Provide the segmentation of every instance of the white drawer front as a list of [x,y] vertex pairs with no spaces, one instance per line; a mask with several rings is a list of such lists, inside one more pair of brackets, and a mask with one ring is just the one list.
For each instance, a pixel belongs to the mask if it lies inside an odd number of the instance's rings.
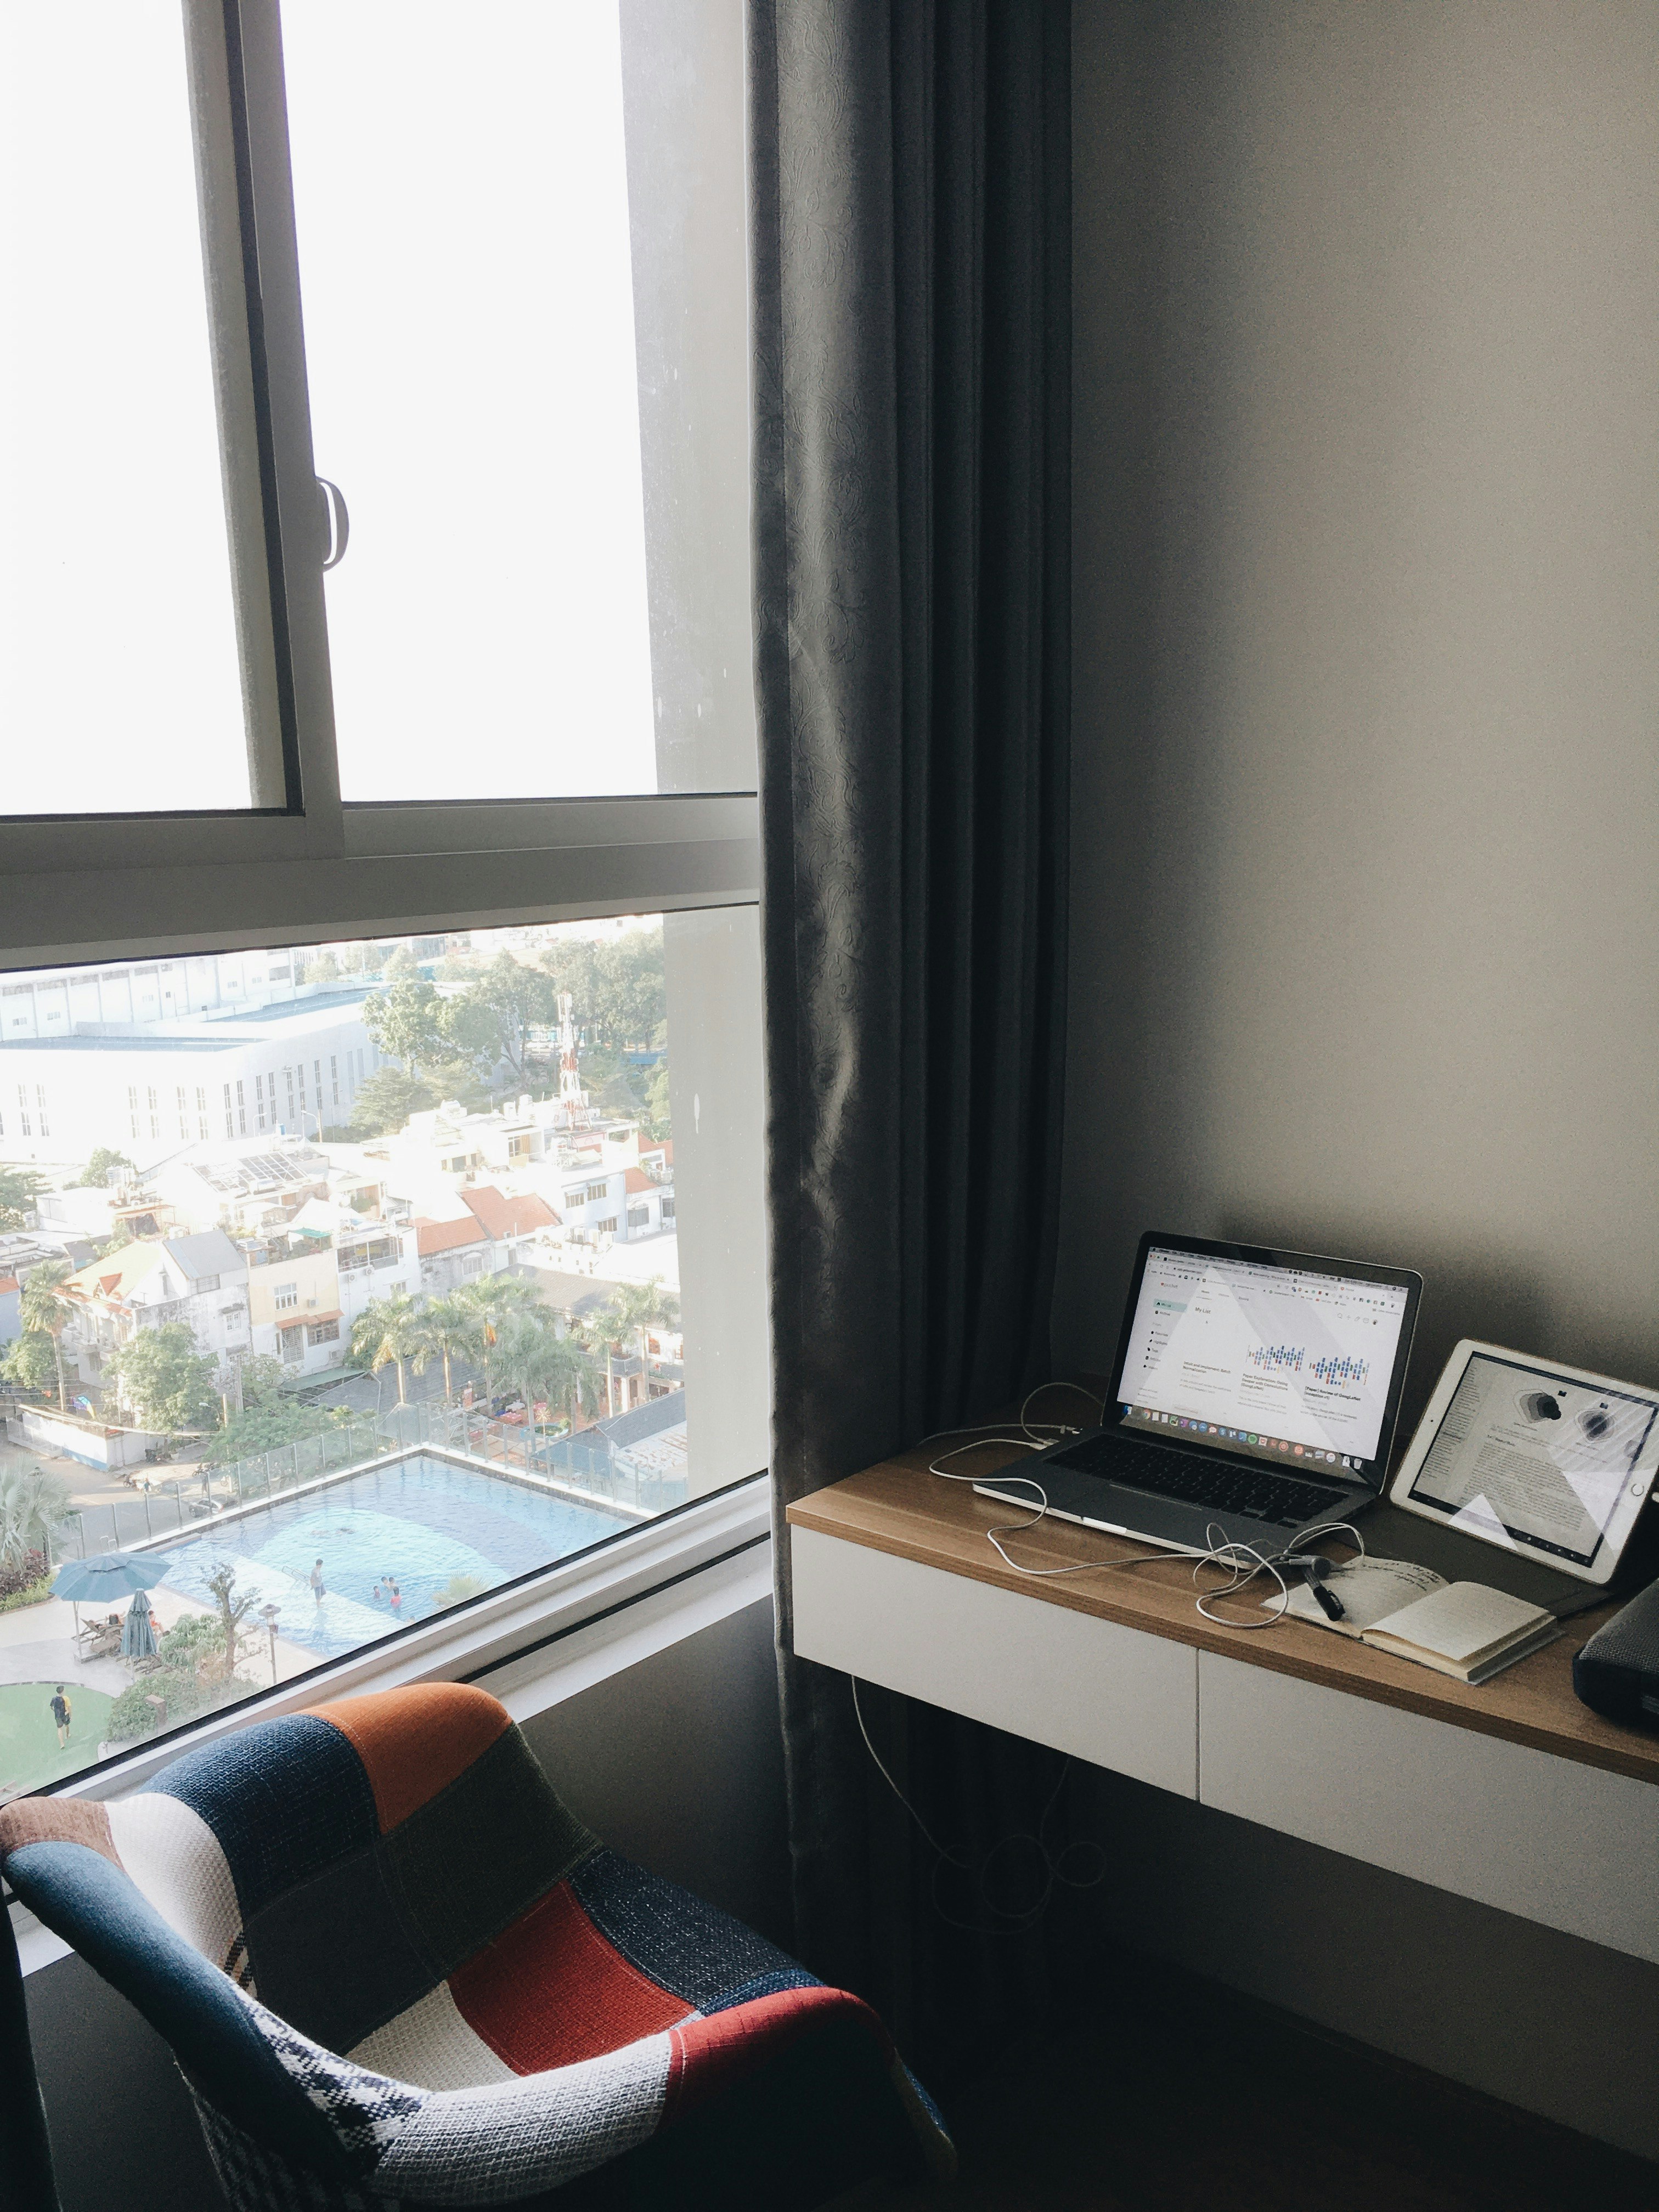
[[1659,1787],[1206,1652],[1200,1655],[1200,1797],[1204,1803],[1624,1952],[1659,1962]]
[[797,1528],[791,1534],[796,1653],[800,1656],[1189,1797],[1196,1796],[1197,1652],[1189,1647],[841,1539]]

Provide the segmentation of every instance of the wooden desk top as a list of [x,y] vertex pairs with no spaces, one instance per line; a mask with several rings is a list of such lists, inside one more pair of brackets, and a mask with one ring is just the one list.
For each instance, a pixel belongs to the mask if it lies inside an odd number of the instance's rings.
[[[1613,1603],[1565,1621],[1560,1638],[1477,1688],[1293,1619],[1260,1632],[1219,1627],[1196,1612],[1193,1562],[1176,1557],[1040,1582],[1011,1571],[987,1540],[986,1529],[1018,1518],[1014,1509],[974,1495],[970,1484],[948,1482],[927,1474],[927,1452],[912,1452],[879,1464],[789,1507],[790,1524],[894,1554],[1261,1667],[1658,1784],[1659,1738],[1608,1722],[1578,1702],[1571,1686],[1572,1656],[1616,1607]],[[1047,1521],[1024,1537],[1004,1537],[1015,1556],[1037,1567],[1131,1558],[1143,1547],[1062,1522]],[[988,1446],[982,1462],[985,1474],[1008,1462],[1006,1449]],[[975,1473],[981,1463],[965,1455],[953,1463],[958,1472]],[[1259,1580],[1239,1612],[1273,1587]],[[1203,1586],[1215,1589],[1224,1577],[1205,1569]]]

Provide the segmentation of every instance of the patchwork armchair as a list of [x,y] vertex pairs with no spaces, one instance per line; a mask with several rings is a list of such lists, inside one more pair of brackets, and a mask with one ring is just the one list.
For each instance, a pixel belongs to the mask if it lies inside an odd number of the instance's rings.
[[609,1850],[569,1815],[501,1705],[472,1687],[428,1685],[343,1701],[252,1727],[173,1763],[137,1794],[107,1802],[26,1797],[0,1809],[0,1863],[23,1901],[134,2003],[174,2048],[228,2198],[239,2212],[304,2207],[375,2212],[418,2206],[538,2206],[555,2212],[817,2206],[870,2176],[948,2172],[954,2156],[939,2116],[861,2001],[825,1985],[745,1927]]

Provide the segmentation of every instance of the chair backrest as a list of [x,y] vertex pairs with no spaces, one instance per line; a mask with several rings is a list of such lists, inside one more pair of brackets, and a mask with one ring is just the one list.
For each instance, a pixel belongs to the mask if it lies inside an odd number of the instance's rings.
[[[342,2052],[434,1990],[461,1962],[475,1956],[597,1848],[597,1840],[566,1812],[502,1705],[483,1691],[433,1684],[350,1700],[250,1727],[166,1767],[138,1794],[108,1802],[23,1798],[0,1811],[0,1853],[23,1883],[46,1876],[42,1845],[81,1845],[125,1874],[165,1923],[262,2002],[326,2048]],[[113,1891],[104,1900],[115,1916],[99,1948],[122,1942],[122,1898]],[[59,1863],[59,1880],[87,1869]]]
[[[162,1770],[143,1792],[111,1802],[26,1797],[0,1809],[0,1863],[21,1897],[171,2041],[191,2085],[222,2180],[238,2207],[360,2204],[366,2183],[390,2197],[469,2203],[483,2166],[501,2203],[526,2199],[617,2157],[653,2160],[665,2176],[771,2157],[769,2126],[793,2143],[801,2112],[824,2106],[798,2152],[817,2181],[862,2171],[870,2159],[949,2155],[948,2140],[865,2005],[830,1989],[751,1930],[607,1850],[563,1808],[502,1706],[478,1690],[434,1685],[382,1693],[249,1727]],[[660,2201],[686,2200],[679,2180]]]

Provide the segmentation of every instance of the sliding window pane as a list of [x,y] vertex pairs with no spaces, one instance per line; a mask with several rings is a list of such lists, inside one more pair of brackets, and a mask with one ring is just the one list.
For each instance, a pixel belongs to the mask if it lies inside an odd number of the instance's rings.
[[[757,918],[749,908],[25,971],[0,977],[1,1384],[10,1401],[0,1457],[0,1798],[65,1778],[120,1748],[376,1643],[758,1470],[767,1456]],[[58,1569],[103,1560],[109,1587],[54,1594]],[[60,1686],[71,1709],[66,1742],[52,1708]]]
[[0,6],[0,725],[5,759],[0,813],[13,815],[247,807],[250,781],[194,157],[189,70],[179,0],[86,0],[73,7],[5,0]]
[[747,532],[747,371],[741,0],[284,0],[284,60],[315,465],[343,495],[349,535],[325,586],[343,794],[358,802],[753,788],[755,775]]

